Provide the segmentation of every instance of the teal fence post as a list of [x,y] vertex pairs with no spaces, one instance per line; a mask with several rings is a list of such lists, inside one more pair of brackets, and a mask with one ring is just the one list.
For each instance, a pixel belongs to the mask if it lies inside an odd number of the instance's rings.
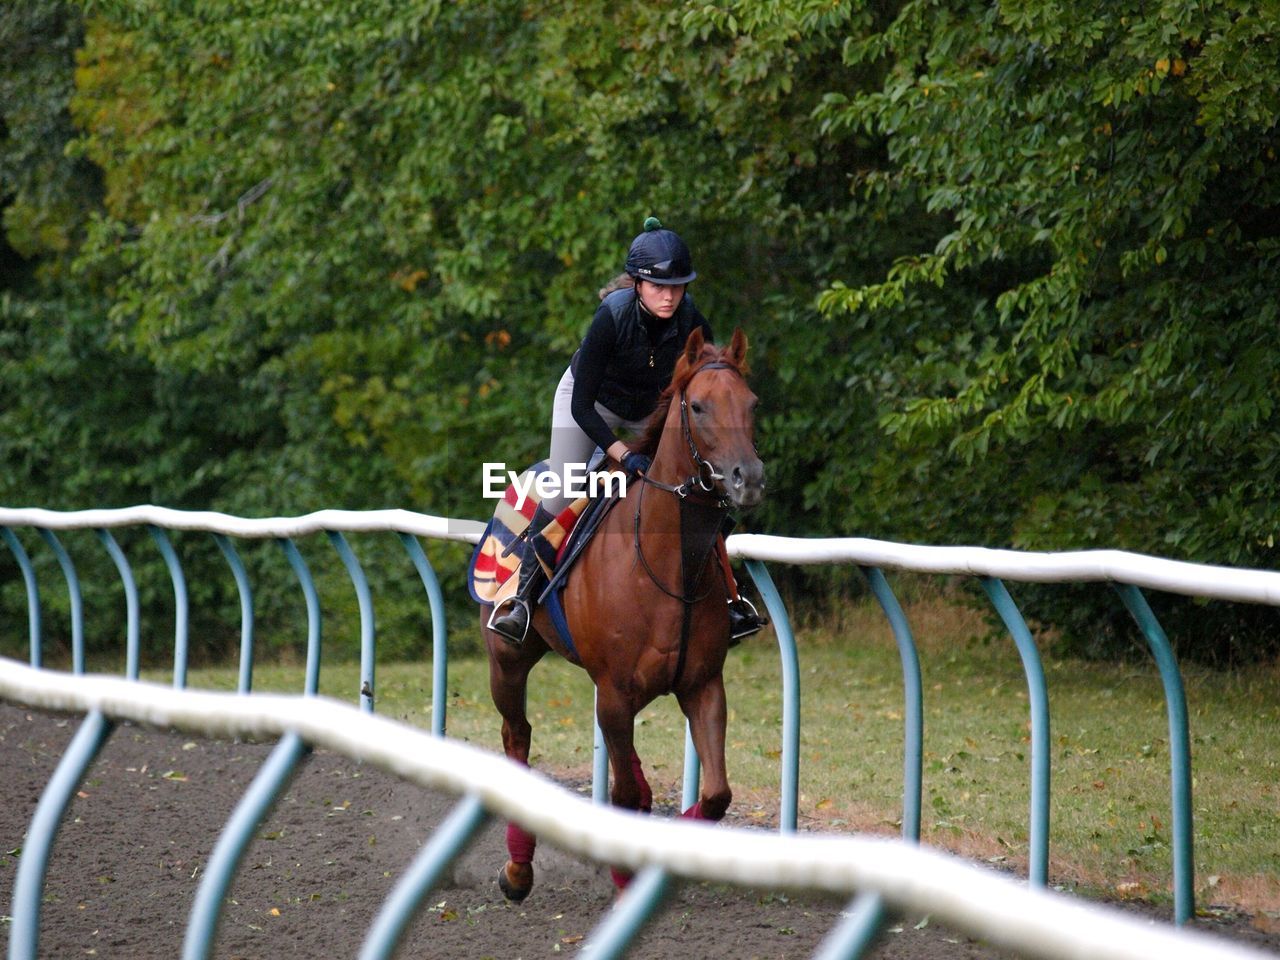
[[1029,884],[1041,887],[1047,886],[1050,788],[1049,750],[1050,746],[1049,715],[1046,685],[1042,665],[1033,639],[1021,615],[1004,585],[998,578],[982,577],[981,583],[1013,637],[1021,659],[1028,686],[1031,720],[1031,772],[1029,850]]
[[610,960],[623,956],[631,942],[664,899],[670,884],[669,874],[658,866],[648,866],[636,873],[623,893],[589,937],[581,955],[592,960]]
[[904,680],[904,782],[902,835],[905,840],[918,844],[920,831],[922,791],[923,716],[922,695],[922,681],[918,653],[909,625],[901,606],[880,569],[866,566],[860,568],[878,602],[890,623],[899,651]]
[[780,833],[796,832],[798,803],[800,700],[798,653],[785,606],[764,564],[760,560],[746,559],[746,565],[767,608],[779,643],[783,686],[783,709]]
[[83,674],[85,669],[83,602],[78,577],[70,557],[61,543],[51,530],[40,528],[40,534],[55,554],[67,583],[70,604],[71,620],[72,669],[75,674]]
[[1164,690],[1168,722],[1171,773],[1172,834],[1175,912],[1175,923],[1184,924],[1194,916],[1194,875],[1192,785],[1189,727],[1183,682],[1173,651],[1163,630],[1141,591],[1132,584],[1113,584],[1144,634],[1158,666]]
[[238,588],[241,610],[241,644],[238,692],[247,693],[251,692],[254,661],[254,606],[252,589],[242,562],[232,543],[224,534],[213,534],[213,538],[224,555],[231,569]]
[[36,960],[44,882],[50,854],[62,819],[74,794],[84,779],[85,774],[115,726],[100,711],[94,710],[86,715],[41,796],[18,862],[12,898],[12,912],[8,960]]
[[131,568],[126,557],[111,533],[105,529],[97,529],[95,532],[113,560],[121,577],[126,597],[126,678],[132,680],[138,680],[140,671],[140,637],[138,592]]
[[318,692],[321,650],[321,631],[322,615],[317,592],[308,567],[296,546],[289,538],[277,539],[297,578],[303,592],[307,612],[308,630],[307,651],[304,684],[304,694],[315,696]]
[[392,957],[399,940],[426,894],[481,827],[488,821],[488,814],[479,798],[471,793],[462,799],[433,833],[385,901],[368,934],[359,954],[360,960],[385,960]]
[[375,695],[375,628],[373,604],[367,579],[348,542],[341,532],[332,530],[326,532],[348,572],[357,595],[361,626],[361,667],[360,708],[366,712],[373,712]]
[[211,955],[223,904],[237,867],[257,828],[288,782],[301,758],[307,753],[308,747],[296,733],[287,733],[278,743],[256,775],[227,822],[210,855],[192,907],[183,946],[182,960],[204,960]]
[[41,610],[36,577],[27,552],[9,527],[1,527],[0,533],[14,556],[20,568],[25,584],[28,603],[29,623],[29,657],[31,667],[39,669],[42,665],[42,641]]
[[687,810],[698,801],[700,781],[700,758],[693,740],[690,725],[686,719],[685,730],[685,747],[682,786],[682,795],[681,810]]
[[592,796],[593,803],[600,805],[609,804],[609,761],[607,749],[602,730],[598,722],[595,706],[598,702],[598,692],[593,687],[593,763]]
[[887,914],[883,898],[877,893],[867,892],[854,898],[840,923],[828,933],[813,956],[813,960],[856,960],[862,956],[878,935]]
[[448,657],[447,650],[447,628],[444,598],[438,579],[416,536],[406,533],[399,533],[400,538],[416,569],[427,593],[432,623],[432,733],[440,738],[446,735],[447,676]]
[[187,676],[189,641],[189,608],[187,587],[183,570],[165,530],[155,525],[148,525],[148,530],[159,548],[170,574],[175,598],[175,643],[173,684],[175,688],[185,688]]

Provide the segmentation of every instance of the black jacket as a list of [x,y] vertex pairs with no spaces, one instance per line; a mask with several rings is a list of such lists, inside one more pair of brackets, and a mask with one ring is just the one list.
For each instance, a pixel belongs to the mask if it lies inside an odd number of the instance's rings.
[[604,450],[617,439],[593,405],[598,402],[628,422],[645,418],[654,410],[659,393],[669,384],[676,361],[691,332],[700,326],[707,341],[712,339],[711,327],[686,293],[674,315],[666,322],[644,310],[634,289],[621,289],[608,295],[597,310],[589,329],[570,364],[575,379],[571,410],[577,424]]

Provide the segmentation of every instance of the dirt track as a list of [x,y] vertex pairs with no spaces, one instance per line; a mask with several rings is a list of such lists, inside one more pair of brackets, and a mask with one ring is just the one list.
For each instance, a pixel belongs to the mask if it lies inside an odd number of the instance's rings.
[[[41,930],[41,957],[173,958],[179,956],[191,904],[205,861],[233,805],[269,751],[271,745],[209,741],[127,725],[115,732],[72,803],[50,862]],[[414,853],[455,801],[322,751],[310,757],[250,846],[232,888],[214,953],[219,958],[354,958],[377,910]],[[500,824],[490,824],[455,866],[445,886],[433,892],[402,943],[401,958],[527,958],[571,955],[578,951],[613,899],[607,871],[541,845],[536,856],[537,884],[530,898],[518,907],[504,902],[493,880],[505,855]],[[692,884],[675,891],[629,954],[638,958],[700,957],[789,958],[810,956],[844,906],[828,899],[790,897],[712,884]],[[8,913],[19,848],[34,807],[79,719],[0,705],[0,903]],[[917,916],[895,923],[870,955],[879,958],[992,958],[1002,954]],[[1242,922],[1220,924],[1220,930],[1280,953],[1280,936],[1265,937]]]

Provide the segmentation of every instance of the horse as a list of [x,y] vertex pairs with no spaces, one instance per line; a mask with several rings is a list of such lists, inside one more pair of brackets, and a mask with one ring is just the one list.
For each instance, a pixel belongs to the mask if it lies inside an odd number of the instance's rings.
[[[543,604],[536,608],[523,644],[514,645],[487,628],[489,607],[481,606],[481,626],[489,661],[491,695],[502,720],[502,739],[505,756],[527,767],[532,731],[525,709],[528,674],[547,652],[553,651],[586,669],[597,690],[597,719],[606,744],[612,776],[610,803],[620,808],[649,812],[653,797],[634,747],[634,719],[640,710],[661,695],[674,694],[687,720],[703,771],[699,799],[680,816],[715,821],[723,818],[732,796],[725,765],[726,699],[722,672],[729,644],[727,558],[720,541],[729,509],[753,508],[764,498],[764,467],[754,443],[754,412],[757,399],[746,383],[747,338],[739,328],[724,349],[707,342],[698,328],[689,337],[636,449],[653,457],[649,470],[629,483],[569,572],[561,599],[573,649],[567,648]],[[498,874],[499,887],[508,900],[521,902],[532,889],[535,838],[514,823],[507,824],[508,860]],[[622,890],[630,875],[613,869],[614,884]]]

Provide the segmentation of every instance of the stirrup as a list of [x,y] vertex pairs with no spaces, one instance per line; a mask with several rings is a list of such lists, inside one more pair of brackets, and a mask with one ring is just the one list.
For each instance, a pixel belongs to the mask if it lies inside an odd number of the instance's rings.
[[[752,602],[743,596],[727,602],[730,610],[730,644],[733,645],[745,638],[757,632],[769,622],[767,618],[760,615]],[[742,605],[748,609],[742,610]]]
[[[513,645],[522,645],[532,618],[532,611],[528,601],[517,595],[508,598],[495,605],[488,620],[488,628]],[[521,609],[524,614],[523,625],[517,634],[511,621]],[[508,611],[500,615],[499,611],[504,609]]]

